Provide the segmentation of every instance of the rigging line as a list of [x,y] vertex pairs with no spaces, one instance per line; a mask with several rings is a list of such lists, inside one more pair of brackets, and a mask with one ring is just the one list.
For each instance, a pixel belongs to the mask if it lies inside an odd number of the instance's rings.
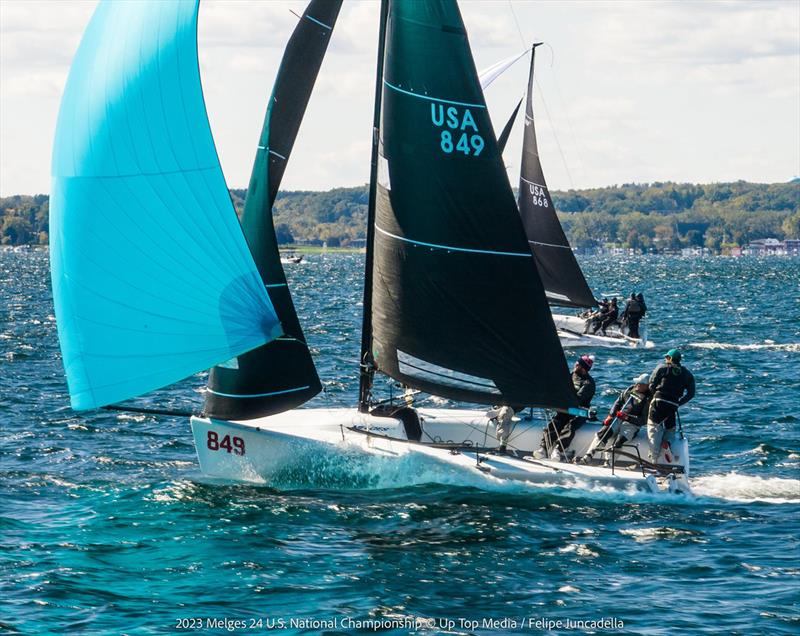
[[527,46],[518,20],[512,4],[511,0],[507,0],[515,23],[523,46]]
[[[560,86],[557,73],[553,73],[553,78],[556,89],[556,92],[560,102],[561,110],[565,115],[567,121],[571,139],[577,155],[581,170],[585,179],[587,174],[581,151],[581,147],[578,143],[577,138],[575,134],[573,125]],[[545,43],[551,51],[551,68],[554,63],[554,50],[551,45]]]
[[[548,117],[548,122],[554,137],[572,188],[574,189],[574,183],[562,148],[556,132],[555,127],[544,97],[542,89],[537,77],[534,75],[534,80],[539,92],[540,97]],[[526,42],[514,9],[511,0],[507,0],[518,31],[522,45],[527,46]]]
[[534,82],[539,90],[539,94],[542,104],[543,105],[548,118],[548,122],[557,146],[572,189],[574,189],[574,184],[563,149],[560,143],[553,120],[546,102],[541,85],[537,77],[534,77]]

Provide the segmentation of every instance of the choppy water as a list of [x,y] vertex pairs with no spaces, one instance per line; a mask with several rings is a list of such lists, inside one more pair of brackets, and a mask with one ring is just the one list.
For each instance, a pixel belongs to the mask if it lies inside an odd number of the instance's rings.
[[[460,487],[411,463],[347,458],[278,488],[217,484],[199,474],[187,421],[99,412],[79,416],[70,411],[59,356],[48,281],[46,253],[0,251],[0,480],[1,629],[26,633],[231,633],[221,629],[194,629],[192,619],[238,619],[246,622],[235,633],[256,634],[287,621],[280,633],[374,633],[347,620],[384,620],[382,633],[408,633],[402,620],[423,617],[440,621],[427,633],[569,633],[536,621],[618,619],[625,624],[616,634],[800,634],[800,480],[800,416],[798,412],[800,357],[800,278],[797,260],[638,258],[621,261],[606,257],[584,263],[589,280],[604,294],[644,290],[650,303],[650,336],[660,344],[650,351],[597,351],[598,406],[605,409],[630,378],[656,364],[665,348],[681,345],[698,381],[698,397],[683,411],[693,453],[695,499],[495,486],[482,482]],[[360,255],[319,255],[289,270],[294,294],[328,390],[314,404],[352,405],[356,394],[355,359],[359,341]],[[185,408],[200,404],[201,375],[147,398],[150,403]],[[290,625],[290,618],[328,622]]]

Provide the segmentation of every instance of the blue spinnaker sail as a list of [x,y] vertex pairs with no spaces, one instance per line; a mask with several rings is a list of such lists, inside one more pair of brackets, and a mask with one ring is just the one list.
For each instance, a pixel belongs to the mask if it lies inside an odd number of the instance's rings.
[[134,2],[101,1],[88,27],[71,67],[59,114],[53,157],[53,184],[50,213],[52,285],[61,347],[73,408],[88,409],[127,399],[174,382],[280,337],[282,329],[245,241],[224,180],[208,122],[199,74],[196,34],[198,6],[197,0],[138,0]]

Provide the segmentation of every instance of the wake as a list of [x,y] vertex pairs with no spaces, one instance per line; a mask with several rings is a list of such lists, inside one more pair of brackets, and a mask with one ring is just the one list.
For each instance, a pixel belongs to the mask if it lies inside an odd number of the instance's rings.
[[690,343],[689,347],[712,350],[727,350],[750,351],[766,350],[767,351],[777,351],[800,352],[800,343],[790,343],[780,344],[770,340],[767,340],[762,343],[744,344],[738,344],[714,342],[702,342]]
[[734,502],[762,502],[780,504],[793,503],[800,504],[800,480],[784,478],[747,475],[732,472],[725,474],[717,475],[713,474],[690,478],[690,485],[696,496],[707,498],[721,499]]

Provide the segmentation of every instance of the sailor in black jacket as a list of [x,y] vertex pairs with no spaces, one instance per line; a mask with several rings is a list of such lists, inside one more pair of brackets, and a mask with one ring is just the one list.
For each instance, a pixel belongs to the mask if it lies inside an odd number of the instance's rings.
[[[545,425],[540,446],[534,453],[534,457],[568,460],[567,451],[578,429],[586,422],[586,418],[559,412]],[[573,385],[580,407],[588,409],[596,391],[596,383],[589,373],[594,363],[594,356],[584,355],[577,359],[573,368],[572,379]]]
[[662,447],[665,451],[665,459],[669,462],[675,460],[671,451],[671,444],[674,439],[676,423],[676,415],[678,408],[692,399],[695,394],[695,380],[691,372],[681,365],[681,351],[672,348],[665,356],[665,362],[657,367],[650,376],[649,387],[653,396],[648,415],[647,431],[650,448],[650,460],[655,463],[660,456]]

